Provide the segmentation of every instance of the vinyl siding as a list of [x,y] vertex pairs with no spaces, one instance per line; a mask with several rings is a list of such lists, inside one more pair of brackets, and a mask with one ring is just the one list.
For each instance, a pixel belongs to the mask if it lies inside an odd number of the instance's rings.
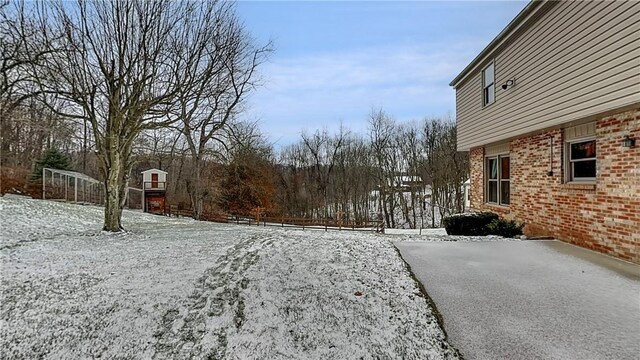
[[[566,123],[583,119],[620,108],[640,103],[640,2],[584,2],[564,1],[546,3],[527,26],[522,27],[502,48],[498,49],[456,87],[456,94],[459,150],[468,150],[473,147],[494,143]],[[495,62],[496,101],[484,108],[482,102],[482,70],[491,61]],[[504,91],[500,86],[510,79],[515,79],[515,86]]]

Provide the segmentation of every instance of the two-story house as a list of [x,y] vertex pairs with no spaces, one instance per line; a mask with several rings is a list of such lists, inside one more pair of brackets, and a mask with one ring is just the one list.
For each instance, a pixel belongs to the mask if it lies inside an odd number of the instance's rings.
[[526,223],[525,234],[547,236],[613,255],[640,264],[640,116],[640,1],[533,1],[449,84],[456,89],[457,134],[458,150],[469,151],[471,167],[470,205],[473,210],[488,210]]

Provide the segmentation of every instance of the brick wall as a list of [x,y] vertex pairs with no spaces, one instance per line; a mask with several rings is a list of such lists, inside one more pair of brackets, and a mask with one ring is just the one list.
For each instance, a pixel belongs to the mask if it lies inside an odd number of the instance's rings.
[[[563,131],[558,129],[550,130],[541,134],[520,138],[510,142],[511,178],[511,204],[507,207],[485,204],[483,200],[484,185],[483,172],[484,148],[475,148],[470,151],[471,171],[471,208],[475,210],[487,210],[496,212],[508,218],[513,218],[526,223],[525,234],[532,236],[551,236],[564,241],[612,255],[640,264],[640,108],[596,120],[597,179],[594,185],[564,183],[563,151],[564,145]],[[638,139],[635,148],[623,148],[621,142],[626,134]],[[551,157],[553,174],[549,177],[548,172]],[[549,154],[552,146],[553,157]]]
[[470,150],[470,171],[471,175],[470,182],[470,206],[472,210],[480,210],[477,206],[483,203],[483,178],[484,164],[483,160],[484,156],[484,148],[480,147],[481,148],[475,148]]

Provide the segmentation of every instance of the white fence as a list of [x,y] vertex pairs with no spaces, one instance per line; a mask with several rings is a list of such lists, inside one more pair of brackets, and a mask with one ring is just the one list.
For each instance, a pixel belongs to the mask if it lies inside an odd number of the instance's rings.
[[[105,197],[105,192],[104,183],[85,174],[72,171],[49,168],[43,168],[42,173],[42,198],[57,201],[62,201],[83,204],[89,204],[104,205]],[[142,189],[130,187],[128,189],[128,197],[125,206],[132,209],[143,209],[143,202]]]

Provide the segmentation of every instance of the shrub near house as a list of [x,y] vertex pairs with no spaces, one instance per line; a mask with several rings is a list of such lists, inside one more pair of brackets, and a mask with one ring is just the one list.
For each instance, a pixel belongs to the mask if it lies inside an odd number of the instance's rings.
[[491,212],[480,212],[476,213],[457,214],[443,219],[443,224],[448,235],[478,236],[495,235],[512,238],[522,234],[523,223],[520,223],[514,220],[501,219],[499,215]]
[[444,227],[448,235],[479,236],[489,235],[489,230],[488,225],[499,218],[497,214],[490,212],[478,212],[480,213],[459,214],[444,218],[442,221]]

